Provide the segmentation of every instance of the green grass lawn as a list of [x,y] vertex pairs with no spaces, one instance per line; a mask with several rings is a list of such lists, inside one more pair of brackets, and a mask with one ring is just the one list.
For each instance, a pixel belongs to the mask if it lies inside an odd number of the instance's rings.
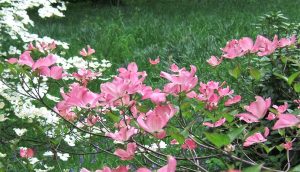
[[[110,60],[113,64],[112,73],[115,73],[115,69],[128,63],[134,60],[139,65],[141,70],[151,70],[148,60],[149,57],[154,58],[160,55],[162,62],[154,71],[167,70],[169,64],[175,62],[181,66],[187,67],[191,64],[196,65],[198,69],[198,75],[201,81],[214,80],[227,81],[238,89],[237,85],[228,74],[227,69],[231,67],[231,63],[227,63],[216,69],[213,69],[207,65],[206,60],[212,55],[221,55],[219,48],[224,47],[228,40],[245,36],[249,36],[253,38],[260,32],[253,24],[257,22],[260,16],[271,11],[282,11],[292,21],[298,22],[300,2],[299,0],[177,0],[162,0],[158,1],[144,0],[140,0],[134,3],[125,1],[125,6],[116,7],[106,6],[84,2],[81,3],[69,4],[64,18],[57,18],[44,20],[35,18],[35,26],[34,31],[42,36],[49,36],[70,43],[70,49],[65,56],[71,56],[78,55],[79,50],[88,44],[96,49],[96,56],[100,59],[104,58]],[[79,158],[73,160],[66,166],[62,163],[63,168],[78,164]],[[108,159],[98,158],[103,164]],[[103,166],[100,162],[91,166]],[[84,163],[88,163],[88,157]]]

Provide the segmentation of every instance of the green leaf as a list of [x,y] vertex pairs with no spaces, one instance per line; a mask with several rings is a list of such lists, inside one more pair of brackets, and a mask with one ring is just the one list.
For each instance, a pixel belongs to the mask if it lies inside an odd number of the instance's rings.
[[256,166],[252,166],[247,168],[242,171],[243,172],[260,172],[262,167],[262,165],[254,165]]
[[186,111],[182,113],[184,118],[191,118],[193,116],[192,112],[188,111]]
[[286,64],[288,59],[286,58],[288,57],[283,56],[282,55],[281,60],[284,64]]
[[229,114],[233,116],[234,116],[240,112],[238,110],[234,110],[229,113]]
[[186,103],[182,103],[180,106],[182,111],[187,111],[191,109],[191,103],[189,102],[184,102]]
[[294,167],[291,171],[292,172],[299,172],[300,170],[300,164],[298,164],[298,165]]
[[106,114],[109,118],[111,118],[112,121],[118,123],[120,120],[120,116],[117,115],[113,113],[109,112]]
[[204,102],[200,102],[194,105],[197,105],[195,106],[194,107],[195,111],[202,111],[204,108],[206,104]]
[[145,113],[149,111],[149,107],[145,105],[140,105],[142,106],[137,106],[138,111],[143,112]]
[[227,134],[230,139],[230,143],[231,142],[235,139],[245,130],[246,126],[242,126],[244,127],[235,128]]
[[291,113],[295,115],[300,115],[300,109],[296,109]]
[[250,75],[253,79],[257,80],[257,81],[261,79],[262,76],[260,71],[257,69],[254,68],[250,69]]
[[298,94],[300,91],[300,83],[295,83],[294,85],[294,89]]
[[188,130],[184,129],[180,134],[185,138],[186,138],[190,135],[189,134]]
[[238,79],[238,78],[241,74],[241,70],[239,66],[236,66],[233,70],[229,70],[229,74],[232,76],[236,79]]
[[226,121],[230,122],[229,123],[233,121],[234,120],[234,116],[230,114],[224,114],[223,116],[224,116],[225,119],[226,117]]
[[206,132],[205,134],[207,139],[212,143],[219,148],[223,147],[222,146],[230,144],[230,140],[229,136],[228,136],[224,134],[214,133],[210,133]]
[[183,144],[185,140],[185,137],[181,134],[178,132],[171,132],[170,136],[171,134],[171,138],[175,139],[180,143],[178,144]]
[[285,134],[285,130],[283,129],[279,129],[278,132],[281,136],[284,136]]
[[272,108],[269,108],[269,111],[275,114],[277,114],[278,113],[276,109]]
[[1,62],[0,65],[0,73],[1,75],[4,70],[4,66]]
[[279,152],[280,150],[280,152],[284,150],[283,146],[279,145],[277,145],[276,148]]
[[287,81],[290,86],[296,78],[300,75],[300,71],[295,73],[293,73],[290,77],[289,75],[288,81]]
[[278,73],[273,73],[273,74],[281,79],[285,80],[283,81],[288,81],[288,78],[285,76]]
[[264,144],[261,144],[261,145],[268,154],[270,153],[268,152],[270,152],[276,147],[272,146],[274,147],[269,147]]
[[166,130],[169,136],[170,134],[171,138],[176,140],[180,143],[178,144],[183,144],[185,140],[184,134],[183,136],[180,132],[179,132],[177,128],[173,127],[168,127]]
[[279,149],[279,152],[283,151],[285,149],[281,146],[283,145],[278,145],[276,146],[275,146],[278,151]]

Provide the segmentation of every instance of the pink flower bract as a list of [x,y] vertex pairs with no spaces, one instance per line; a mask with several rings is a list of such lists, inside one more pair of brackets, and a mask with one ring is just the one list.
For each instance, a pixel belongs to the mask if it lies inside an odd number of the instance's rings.
[[265,100],[261,97],[260,96],[256,96],[256,101],[251,103],[250,104],[249,106],[245,106],[246,111],[248,111],[248,113],[244,113],[238,114],[235,116],[237,117],[241,120],[242,120],[248,123],[259,122],[259,119],[263,118],[266,114],[268,110],[271,105],[271,99],[269,98]]
[[222,126],[226,121],[226,119],[224,118],[222,118],[220,119],[214,123],[206,122],[203,123],[204,126],[213,127],[211,128]]
[[295,126],[299,125],[300,124],[300,120],[296,115],[290,114],[281,114],[277,117],[279,118],[276,122],[272,129],[274,130],[284,128]]
[[120,157],[121,160],[130,160],[134,158],[135,151],[137,147],[136,143],[128,143],[127,145],[127,149],[125,150],[121,149],[117,149],[114,153],[116,155],[119,157]]
[[196,67],[192,65],[191,66],[191,70],[190,72],[185,69],[186,68],[178,69],[178,68],[174,63],[171,68],[171,71],[177,71],[176,74],[170,74],[165,72],[161,72],[160,75],[162,77],[170,81],[170,83],[166,84],[164,87],[164,92],[176,95],[181,92],[188,92],[192,89],[197,85],[198,80],[197,76],[195,76],[196,71]]
[[252,145],[256,143],[259,143],[267,141],[267,139],[260,133],[256,133],[252,135],[247,138],[243,144],[244,147],[247,147]]
[[149,58],[149,62],[151,65],[155,65],[159,63],[160,61],[160,57],[158,57],[154,60],[153,60]]

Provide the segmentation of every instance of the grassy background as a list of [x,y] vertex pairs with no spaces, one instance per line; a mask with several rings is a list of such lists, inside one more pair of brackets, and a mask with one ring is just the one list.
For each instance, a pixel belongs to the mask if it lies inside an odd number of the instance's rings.
[[[125,1],[125,5],[120,7],[104,6],[100,4],[94,4],[87,2],[82,2],[68,5],[65,18],[57,18],[44,20],[35,18],[35,26],[34,31],[42,36],[46,35],[70,43],[70,51],[68,51],[66,56],[71,56],[78,55],[79,50],[83,47],[88,44],[96,49],[96,56],[100,59],[104,58],[110,60],[113,64],[112,73],[115,73],[115,69],[132,61],[136,61],[142,70],[152,71],[152,73],[167,69],[168,65],[174,62],[187,67],[191,64],[197,65],[200,80],[205,81],[215,79],[221,81],[226,80],[238,90],[238,83],[235,83],[228,74],[227,69],[231,67],[232,63],[227,63],[213,70],[207,65],[206,60],[212,55],[221,55],[219,48],[224,47],[228,40],[245,36],[255,37],[260,31],[252,24],[258,21],[259,16],[271,11],[276,11],[280,10],[292,21],[297,21],[300,15],[299,11],[300,1],[296,0],[176,0],[162,0],[158,1],[150,0],[140,0],[132,1]],[[148,57],[155,58],[161,56],[162,62],[154,70],[148,63]],[[62,168],[73,167],[78,167],[79,157],[71,160],[68,164],[61,162]],[[102,167],[102,163],[109,161],[100,154],[94,166]],[[91,166],[89,158],[86,156],[83,166]],[[151,82],[157,82],[153,80]]]

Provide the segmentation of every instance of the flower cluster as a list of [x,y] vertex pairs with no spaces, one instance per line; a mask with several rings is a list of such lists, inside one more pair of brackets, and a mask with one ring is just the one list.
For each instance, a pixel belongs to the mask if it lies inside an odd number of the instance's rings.
[[291,38],[282,38],[278,40],[278,37],[279,36],[275,35],[273,41],[271,41],[267,38],[263,37],[265,36],[258,35],[254,44],[252,39],[248,37],[244,37],[238,40],[234,39],[228,42],[227,43],[225,47],[221,49],[223,53],[221,57],[222,58],[219,58],[215,56],[210,56],[212,57],[206,61],[212,66],[217,66],[222,62],[224,58],[229,59],[233,59],[237,57],[241,57],[249,53],[253,53],[258,55],[256,56],[266,56],[272,54],[277,48],[281,48],[293,45],[296,41],[296,36],[292,34]]

